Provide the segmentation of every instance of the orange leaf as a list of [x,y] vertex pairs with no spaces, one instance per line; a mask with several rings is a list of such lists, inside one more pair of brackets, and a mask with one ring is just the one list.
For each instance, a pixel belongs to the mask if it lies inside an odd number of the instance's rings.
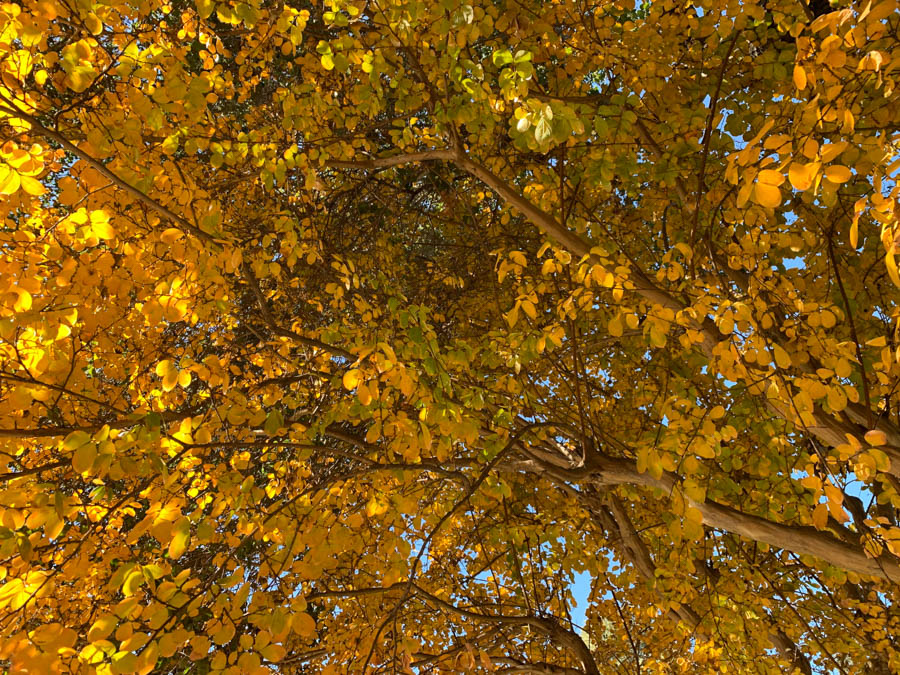
[[757,178],[758,182],[761,183],[778,187],[785,181],[782,172],[769,169],[761,170]]
[[807,76],[803,66],[796,64],[793,70],[793,81],[797,89],[802,91],[807,87]]
[[779,188],[774,185],[766,183],[756,183],[754,190],[754,201],[762,206],[770,208],[777,208],[781,203],[781,193]]
[[799,191],[804,191],[808,189],[812,186],[819,169],[819,162],[806,163],[808,164],[793,163],[789,170],[789,180],[793,188]]
[[833,165],[825,168],[825,176],[831,181],[835,183],[844,183],[851,179],[852,174],[849,168],[841,165]]

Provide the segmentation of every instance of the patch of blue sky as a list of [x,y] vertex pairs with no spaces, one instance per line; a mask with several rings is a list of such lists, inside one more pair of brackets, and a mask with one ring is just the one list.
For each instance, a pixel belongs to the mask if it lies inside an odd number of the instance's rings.
[[589,598],[591,590],[592,578],[588,572],[581,572],[576,574],[570,589],[574,600],[574,604],[570,612],[573,623],[577,628],[584,628],[587,623],[587,618],[586,613],[589,606]]

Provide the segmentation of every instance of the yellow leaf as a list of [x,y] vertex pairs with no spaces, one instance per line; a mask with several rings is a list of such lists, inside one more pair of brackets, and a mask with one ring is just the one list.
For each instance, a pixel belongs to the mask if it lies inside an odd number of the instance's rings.
[[162,378],[163,391],[171,391],[177,385],[179,378],[179,373],[172,360],[167,359],[158,363],[155,370],[156,374]]
[[613,336],[618,337],[623,335],[623,326],[620,318],[621,317],[617,316],[609,321],[608,327],[609,333]]
[[94,235],[101,239],[108,240],[115,238],[115,232],[108,222],[97,222],[91,224],[91,230]]
[[900,287],[900,274],[898,274],[898,267],[893,253],[889,252],[886,254],[885,261],[889,275],[892,281],[896,286]]
[[720,332],[724,335],[729,335],[733,332],[734,328],[734,323],[733,318],[730,314],[726,314],[719,318],[718,327]]
[[180,229],[176,228],[169,228],[160,233],[160,239],[163,243],[171,245],[176,241],[183,237],[183,233]]
[[880,430],[871,430],[865,433],[864,438],[869,445],[876,446],[881,446],[886,445],[887,441],[886,434]]
[[368,386],[364,383],[360,383],[357,388],[357,396],[360,401],[364,406],[368,406],[371,402],[373,398]]
[[119,652],[114,655],[111,670],[112,675],[129,675],[130,673],[134,673],[137,667],[137,655],[132,653],[125,653]]
[[88,631],[87,636],[88,641],[93,643],[104,639],[110,635],[113,631],[118,622],[117,616],[110,614],[105,614],[94,622]]
[[833,412],[840,412],[847,406],[847,398],[843,391],[837,386],[833,386],[828,389],[827,401]]
[[846,182],[851,179],[852,174],[849,168],[841,165],[832,165],[825,169],[825,177],[832,182],[840,184]]
[[820,155],[822,163],[828,163],[832,161],[846,149],[849,144],[845,141],[839,141],[839,142],[822,145],[820,151]]
[[84,24],[88,29],[92,35],[99,35],[103,30],[103,23],[94,13],[90,13],[84,20]]
[[699,456],[706,459],[714,459],[716,456],[715,448],[707,442],[705,438],[699,437],[695,440],[693,447],[694,452]]
[[215,4],[213,0],[196,0],[196,5],[197,13],[201,19],[207,19],[211,14]]
[[537,314],[536,309],[533,303],[529,300],[522,300],[521,307],[527,316],[533,320],[536,319]]
[[74,431],[67,436],[64,440],[62,446],[64,450],[74,450],[89,442],[91,439],[90,435],[83,431]]
[[260,654],[268,661],[274,663],[278,663],[283,659],[286,652],[285,648],[283,646],[276,644],[270,644],[260,650]]
[[376,494],[369,499],[366,505],[366,513],[370,518],[385,513],[388,507],[381,496]]
[[359,384],[361,380],[361,372],[357,369],[351,369],[344,373],[342,380],[342,384],[347,391],[355,389]]
[[842,68],[845,64],[847,59],[846,53],[843,50],[837,49],[827,53],[825,56],[825,62],[834,69]]
[[776,344],[772,346],[776,365],[780,368],[785,369],[790,368],[792,364],[791,358],[785,350],[779,345]]
[[850,243],[852,248],[857,250],[858,246],[858,218],[854,218],[851,225],[849,236]]
[[813,524],[818,529],[824,529],[827,524],[828,518],[828,509],[826,505],[822,503],[816,504],[813,514]]
[[809,137],[803,144],[802,153],[805,157],[811,160],[815,159],[818,155],[819,145],[817,141]]
[[687,521],[699,524],[703,524],[703,517],[702,512],[698,509],[692,506],[687,506],[685,512],[684,516]]
[[18,295],[18,297],[13,307],[15,312],[24,312],[29,310],[32,306],[33,299],[30,293],[23,289],[15,289]]
[[73,455],[72,460],[73,468],[79,473],[83,474],[90,470],[97,455],[97,449],[93,443],[88,443],[78,448]]
[[763,137],[775,124],[775,120],[772,116],[766,120],[759,132],[747,143],[748,146],[752,146],[759,142]]
[[840,522],[846,521],[847,517],[841,506],[843,501],[843,494],[838,487],[829,482],[824,485],[824,490],[827,500],[827,506],[833,517]]
[[0,166],[0,194],[7,195],[11,195],[18,191],[21,185],[21,181],[20,174],[7,166]]
[[77,65],[72,67],[68,73],[67,83],[70,88],[77,93],[81,93],[91,86],[98,74],[92,65]]
[[682,540],[682,522],[677,519],[673,519],[668,526],[668,531],[671,538],[677,542]]
[[187,545],[191,538],[191,522],[186,518],[180,518],[174,528],[174,535],[169,543],[169,557],[174,560],[181,557],[187,549]]
[[20,175],[21,187],[27,193],[33,196],[39,196],[45,193],[45,188],[38,180],[32,177],[24,175]]
[[808,189],[812,186],[819,169],[819,165],[816,161],[808,164],[793,163],[789,170],[789,180],[793,188],[799,191],[804,191]]
[[293,618],[292,624],[294,628],[301,636],[309,638],[315,637],[316,633],[316,623],[312,616],[304,612],[302,612],[295,615]]
[[34,63],[33,58],[30,52],[24,49],[20,49],[15,51],[7,57],[7,67],[9,72],[14,74],[15,78],[21,81],[31,72]]
[[785,181],[782,172],[769,169],[761,170],[757,177],[758,182],[778,187]]
[[211,636],[213,641],[217,644],[223,645],[229,642],[234,637],[235,631],[234,623],[227,621],[224,626]]
[[199,635],[192,638],[189,643],[193,652],[191,655],[192,660],[196,660],[195,654],[198,658],[203,658],[209,651],[211,644],[211,640],[206,636],[199,636]]
[[781,193],[779,188],[774,185],[766,183],[756,183],[754,190],[754,201],[762,206],[769,208],[777,208],[781,203]]

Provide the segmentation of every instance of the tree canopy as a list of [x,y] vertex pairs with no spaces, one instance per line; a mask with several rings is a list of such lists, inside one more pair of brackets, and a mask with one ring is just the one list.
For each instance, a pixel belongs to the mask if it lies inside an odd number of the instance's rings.
[[[327,0],[17,0],[0,6],[0,670],[9,673],[167,674],[434,673],[888,673],[900,671],[900,386],[898,173],[900,169],[900,4],[895,0],[644,0]],[[591,582],[584,619],[573,618],[575,578]]]

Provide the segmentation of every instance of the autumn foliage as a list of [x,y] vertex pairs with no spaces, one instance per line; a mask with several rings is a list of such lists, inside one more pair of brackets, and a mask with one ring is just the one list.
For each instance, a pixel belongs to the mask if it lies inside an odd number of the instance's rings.
[[[895,0],[645,0],[327,0],[15,0],[0,11],[0,672],[46,674],[548,673],[900,673],[900,410],[900,208],[900,4]],[[591,584],[575,615],[575,578]]]

